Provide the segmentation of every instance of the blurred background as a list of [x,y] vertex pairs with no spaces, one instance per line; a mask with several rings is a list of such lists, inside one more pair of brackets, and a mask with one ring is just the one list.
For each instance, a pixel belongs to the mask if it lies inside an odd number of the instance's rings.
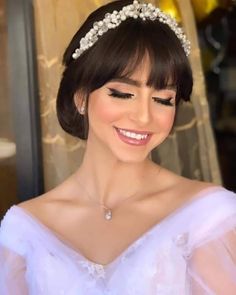
[[[0,220],[11,205],[37,196],[59,184],[80,165],[86,143],[71,137],[63,132],[57,122],[55,108],[56,95],[62,69],[61,60],[65,47],[90,12],[109,1],[77,0],[66,1],[62,0],[0,0],[0,144]],[[185,103],[180,106],[174,130],[164,144],[153,151],[152,156],[154,161],[184,176],[223,185],[230,190],[236,191],[235,175],[236,165],[236,0],[156,0],[151,2],[173,16],[182,24],[192,44],[191,61],[195,82],[191,103]]]

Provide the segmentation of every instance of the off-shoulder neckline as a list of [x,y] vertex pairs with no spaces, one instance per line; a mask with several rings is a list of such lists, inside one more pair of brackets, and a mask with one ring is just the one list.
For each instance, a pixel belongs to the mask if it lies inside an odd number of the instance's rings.
[[16,210],[22,213],[42,229],[45,231],[58,243],[74,255],[79,256],[85,263],[90,264],[96,265],[103,268],[109,268],[114,265],[130,252],[130,250],[141,244],[141,241],[145,239],[152,234],[162,225],[188,207],[192,206],[196,202],[206,198],[210,196],[216,192],[221,191],[226,191],[226,189],[220,186],[212,186],[205,188],[195,194],[179,207],[174,210],[160,221],[152,226],[133,241],[115,258],[110,262],[106,264],[102,264],[95,262],[88,258],[84,255],[82,253],[79,249],[75,249],[70,243],[62,239],[58,234],[32,214],[27,210],[17,205],[13,205],[9,210]]

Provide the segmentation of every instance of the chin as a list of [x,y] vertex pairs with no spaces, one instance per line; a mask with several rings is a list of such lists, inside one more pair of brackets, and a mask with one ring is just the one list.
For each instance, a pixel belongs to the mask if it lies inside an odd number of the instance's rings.
[[120,162],[133,164],[138,163],[136,164],[141,163],[147,160],[153,149],[154,149],[164,142],[167,137],[166,135],[161,135],[163,136],[158,136],[158,138],[145,147],[140,147],[130,146],[124,147],[114,148],[114,146],[110,145],[110,150],[115,158]]

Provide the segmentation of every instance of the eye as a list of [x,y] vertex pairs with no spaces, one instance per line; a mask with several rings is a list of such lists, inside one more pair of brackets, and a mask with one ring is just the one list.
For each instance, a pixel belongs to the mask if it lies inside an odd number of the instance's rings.
[[125,93],[124,93],[112,88],[108,88],[110,91],[111,92],[107,95],[114,97],[124,99],[128,99],[133,97],[134,95],[135,94]]
[[166,106],[174,106],[175,104],[174,99],[173,97],[165,98],[153,97],[153,100],[157,103],[159,103]]

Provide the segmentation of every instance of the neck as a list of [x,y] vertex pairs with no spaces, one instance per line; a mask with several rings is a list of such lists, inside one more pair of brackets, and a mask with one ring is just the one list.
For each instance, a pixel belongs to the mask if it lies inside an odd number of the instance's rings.
[[90,195],[88,199],[93,198],[93,201],[97,203],[103,204],[109,207],[114,207],[119,203],[132,196],[141,195],[144,190],[149,179],[148,175],[153,171],[156,166],[153,162],[147,159],[139,163],[125,163],[118,160],[108,152],[102,152],[98,146],[93,151],[87,146],[82,164],[75,175],[78,180],[78,186],[83,185],[82,190],[86,189],[86,193]]

